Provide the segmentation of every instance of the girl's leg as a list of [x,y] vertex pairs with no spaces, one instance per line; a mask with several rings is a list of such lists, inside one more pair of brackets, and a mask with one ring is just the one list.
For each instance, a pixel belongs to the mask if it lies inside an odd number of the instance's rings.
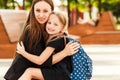
[[36,68],[30,68],[26,69],[22,76],[17,80],[32,80],[32,78],[42,80],[44,80],[41,70],[42,69]]

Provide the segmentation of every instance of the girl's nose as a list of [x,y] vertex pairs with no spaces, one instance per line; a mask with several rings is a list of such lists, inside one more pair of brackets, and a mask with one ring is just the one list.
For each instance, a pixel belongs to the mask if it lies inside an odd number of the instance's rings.
[[52,23],[48,26],[51,28],[54,28],[53,24]]

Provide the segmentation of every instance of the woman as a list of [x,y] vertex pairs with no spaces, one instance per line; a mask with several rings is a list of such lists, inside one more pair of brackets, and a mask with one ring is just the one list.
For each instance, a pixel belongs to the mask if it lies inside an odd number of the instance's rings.
[[[48,38],[49,37],[45,35],[48,35],[45,30],[45,26],[47,21],[50,14],[53,10],[54,8],[52,0],[33,0],[30,12],[26,23],[24,28],[23,33],[20,38],[20,41],[22,41],[25,47],[25,50],[30,53],[38,56],[39,55],[40,55],[45,48],[45,43]],[[53,62],[52,60],[52,56],[49,57],[42,65],[38,65],[31,62],[22,56],[18,54],[15,58],[11,66],[7,72],[4,77],[7,80],[18,80],[19,77],[23,74],[26,69],[30,67],[41,68],[48,68],[52,66],[52,63],[56,63],[63,59],[66,56],[58,56],[61,54],[65,54],[65,53],[67,54],[68,53],[72,55],[72,52],[73,54],[75,49],[76,51],[76,48],[72,48],[72,49],[68,46],[72,45],[76,45],[74,44],[68,43],[68,44],[65,49],[60,52],[56,53],[58,54],[53,55]]]

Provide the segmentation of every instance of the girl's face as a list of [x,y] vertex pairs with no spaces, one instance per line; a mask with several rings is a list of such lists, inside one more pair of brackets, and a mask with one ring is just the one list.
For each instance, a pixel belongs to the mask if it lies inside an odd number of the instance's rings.
[[49,32],[47,33],[51,35],[60,33],[61,31],[62,33],[63,28],[63,24],[61,23],[59,19],[55,14],[51,14],[48,21],[46,27],[46,31]]
[[43,23],[47,22],[49,16],[52,11],[51,7],[47,2],[43,1],[40,1],[36,3],[34,7],[34,12],[36,20],[41,24],[45,24]]

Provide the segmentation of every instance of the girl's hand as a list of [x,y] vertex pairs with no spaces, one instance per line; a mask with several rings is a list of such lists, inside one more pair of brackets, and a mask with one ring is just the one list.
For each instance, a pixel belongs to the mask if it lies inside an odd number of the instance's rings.
[[80,46],[77,42],[73,42],[71,41],[67,43],[64,50],[66,55],[69,56],[70,56],[78,52],[78,50],[80,47]]
[[17,44],[17,51],[16,52],[22,55],[24,52],[25,54],[25,50],[22,40],[21,42]]

